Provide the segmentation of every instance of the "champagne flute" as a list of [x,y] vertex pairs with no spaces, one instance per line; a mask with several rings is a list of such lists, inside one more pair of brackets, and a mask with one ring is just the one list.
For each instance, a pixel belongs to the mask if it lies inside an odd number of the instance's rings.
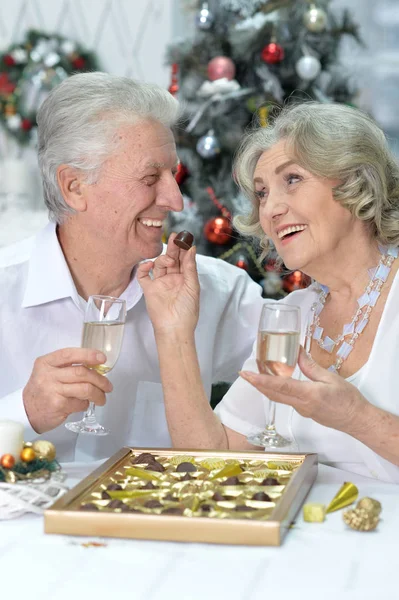
[[[125,300],[108,296],[94,295],[88,298],[85,313],[81,347],[99,350],[106,355],[106,363],[88,367],[105,376],[114,367],[119,356],[122,344],[126,314],[126,304]],[[95,414],[95,404],[91,402],[82,420],[75,422],[65,422],[65,427],[76,433],[85,433],[97,435],[108,435],[110,431],[98,423]]]
[[[300,307],[278,302],[265,304],[262,310],[258,329],[257,346],[257,365],[260,373],[285,377],[291,377],[297,363],[300,345],[300,330],[301,324]],[[262,446],[269,449],[279,449],[294,445],[292,441],[285,438],[277,432],[275,424],[276,403],[268,399],[268,414],[266,420],[266,427],[264,431],[258,434],[248,437],[248,441],[253,444]]]

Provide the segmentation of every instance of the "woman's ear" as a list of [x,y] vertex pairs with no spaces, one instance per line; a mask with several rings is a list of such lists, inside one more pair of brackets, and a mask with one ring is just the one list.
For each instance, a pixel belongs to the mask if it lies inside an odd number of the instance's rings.
[[67,165],[60,165],[57,169],[57,182],[62,195],[69,207],[78,212],[82,212],[86,211],[87,207],[85,196],[83,192],[84,184],[82,173],[76,169]]

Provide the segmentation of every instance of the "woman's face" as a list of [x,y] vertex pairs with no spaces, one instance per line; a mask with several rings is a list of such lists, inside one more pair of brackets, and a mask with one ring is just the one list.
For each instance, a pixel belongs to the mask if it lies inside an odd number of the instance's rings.
[[279,254],[287,268],[300,270],[311,275],[313,266],[318,266],[338,250],[345,250],[345,244],[353,230],[354,217],[333,198],[333,187],[339,184],[339,181],[320,178],[300,167],[288,154],[284,139],[262,154],[257,163],[254,175],[254,191],[259,200],[259,215],[261,225],[268,238],[272,240]]

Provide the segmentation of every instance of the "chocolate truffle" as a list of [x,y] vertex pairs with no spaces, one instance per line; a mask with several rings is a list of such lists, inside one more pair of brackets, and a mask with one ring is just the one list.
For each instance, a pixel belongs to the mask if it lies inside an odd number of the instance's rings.
[[131,458],[131,463],[134,464],[150,463],[154,461],[156,461],[155,456],[150,453],[143,453],[138,456],[132,459]]
[[107,486],[107,490],[114,491],[121,490],[123,489],[121,485],[116,483],[114,483]]
[[99,510],[98,506],[92,503],[88,503],[80,506],[80,510],[85,511],[97,511]]
[[162,505],[158,500],[154,499],[150,500],[149,500],[143,505],[147,508],[158,508],[162,507]]
[[180,481],[186,481],[194,479],[193,477],[188,474],[190,473],[184,473],[186,474],[182,477],[181,477]]
[[244,505],[237,505],[234,509],[235,511],[240,512],[247,512],[253,510],[252,508]]
[[177,497],[170,493],[168,494],[164,497],[164,500],[169,501],[177,501],[178,499]]
[[174,240],[175,245],[184,250],[189,250],[193,244],[194,240],[194,239],[193,235],[189,232],[185,230],[184,230],[179,233],[178,234]]
[[278,480],[272,477],[267,477],[262,481],[260,485],[279,485],[279,484]]
[[203,512],[210,512],[212,510],[212,506],[208,504],[204,504],[200,507]]
[[142,487],[141,489],[158,489],[158,486],[155,485],[150,481],[143,486]]
[[217,502],[220,501],[224,501],[225,499],[225,497],[219,493],[217,492],[215,492],[212,498],[213,500]]
[[229,477],[222,482],[221,485],[230,485],[228,486],[237,485],[241,485],[241,483],[237,476],[231,476],[233,477]]
[[111,498],[110,494],[106,491],[104,490],[101,495],[101,498],[104,499],[111,499]]
[[178,507],[170,507],[166,509],[161,513],[163,514],[178,515],[182,515],[183,513],[183,509]]
[[125,506],[124,502],[118,499],[114,499],[110,502],[108,503],[107,508],[110,508],[114,509],[118,508],[122,508]]
[[181,462],[176,468],[176,472],[193,472],[197,471],[197,467],[193,464],[189,462]]
[[160,463],[157,461],[155,460],[148,464],[148,466],[144,469],[158,472],[162,472],[165,471],[165,467]]
[[257,492],[259,493],[255,493],[252,497],[253,500],[264,501],[270,502],[271,500],[271,499],[266,493],[262,492]]

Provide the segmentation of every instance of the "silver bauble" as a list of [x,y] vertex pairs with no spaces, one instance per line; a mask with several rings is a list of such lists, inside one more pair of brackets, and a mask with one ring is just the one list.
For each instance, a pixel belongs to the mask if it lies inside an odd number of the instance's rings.
[[307,29],[312,32],[317,33],[324,31],[327,25],[327,16],[326,12],[322,9],[315,6],[311,6],[309,10],[305,13],[304,18],[304,24]]
[[196,26],[200,29],[205,30],[209,30],[212,26],[214,21],[214,17],[212,12],[208,9],[208,3],[204,3],[196,16],[195,20],[196,22]]
[[203,158],[212,158],[218,155],[221,150],[219,142],[215,135],[213,130],[209,130],[207,134],[201,137],[198,141],[196,147],[198,154]]
[[302,57],[297,61],[296,66],[296,72],[302,79],[306,81],[310,81],[316,78],[319,74],[321,70],[321,64],[319,60],[315,57],[308,55]]

